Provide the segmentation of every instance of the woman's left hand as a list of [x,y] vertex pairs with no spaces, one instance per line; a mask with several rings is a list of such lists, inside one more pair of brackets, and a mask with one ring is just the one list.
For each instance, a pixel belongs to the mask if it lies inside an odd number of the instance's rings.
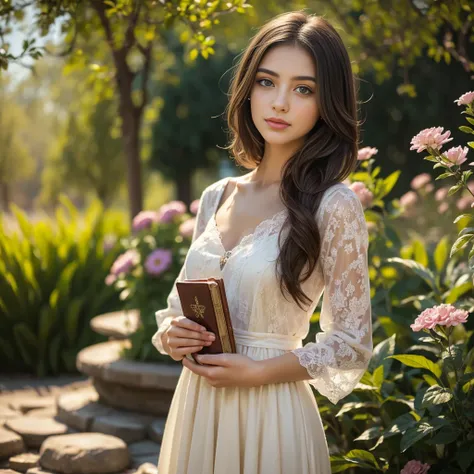
[[241,354],[229,353],[223,353],[219,354],[207,354],[197,355],[197,360],[206,366],[202,366],[193,361],[191,361],[186,357],[182,359],[182,364],[194,373],[205,377],[210,384],[215,387],[256,387],[263,384],[261,374],[261,366],[260,362]]

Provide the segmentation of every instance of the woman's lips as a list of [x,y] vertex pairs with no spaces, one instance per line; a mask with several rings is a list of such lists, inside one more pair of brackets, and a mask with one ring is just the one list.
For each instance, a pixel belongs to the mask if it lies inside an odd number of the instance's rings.
[[279,129],[284,129],[290,126],[289,124],[282,123],[276,122],[269,120],[265,120],[267,123],[271,128],[281,130]]

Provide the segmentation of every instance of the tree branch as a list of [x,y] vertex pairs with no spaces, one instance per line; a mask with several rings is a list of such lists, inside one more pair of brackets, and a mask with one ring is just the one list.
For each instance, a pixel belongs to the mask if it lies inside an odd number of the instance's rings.
[[124,50],[127,51],[132,48],[136,41],[135,31],[138,21],[140,13],[141,8],[143,4],[143,0],[137,0],[134,10],[130,16],[129,25],[128,23],[127,29],[125,33],[125,39],[123,47]]
[[142,96],[142,101],[139,107],[139,113],[141,114],[144,108],[148,102],[148,85],[151,66],[151,60],[152,56],[151,54],[153,45],[153,41],[149,41],[146,47],[140,46],[140,50],[144,56],[144,62],[142,72],[142,82],[141,86]]

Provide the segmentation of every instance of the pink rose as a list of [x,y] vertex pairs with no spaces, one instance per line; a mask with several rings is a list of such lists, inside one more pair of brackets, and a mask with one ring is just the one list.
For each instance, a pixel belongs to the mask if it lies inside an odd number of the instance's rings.
[[373,200],[373,194],[366,186],[363,182],[355,181],[348,187],[353,190],[358,197],[364,209],[370,206]]
[[439,188],[435,193],[435,200],[438,201],[442,201],[447,197],[449,189],[449,187],[441,187],[443,188]]
[[465,210],[470,206],[473,201],[473,197],[471,196],[463,196],[456,202],[456,206],[460,211],[464,211]]
[[188,219],[181,224],[179,228],[179,232],[181,236],[186,237],[192,237],[194,229],[196,222],[196,218],[194,217],[189,219]]
[[407,462],[403,469],[400,472],[400,474],[426,474],[430,468],[431,466],[428,464],[424,464],[417,460],[412,460],[408,462]]
[[438,212],[441,214],[444,214],[449,208],[448,204],[445,202],[444,202],[440,204],[438,208]]
[[441,304],[424,310],[416,319],[414,323],[409,326],[416,332],[426,329],[426,330],[435,328],[437,325],[449,327],[458,325],[467,321],[468,313],[467,311],[458,309],[449,304]]
[[453,147],[451,148],[444,154],[446,157],[451,163],[446,165],[450,168],[454,165],[460,165],[466,161],[467,157],[466,156],[469,150],[468,147],[463,147],[459,146],[457,147]]
[[411,142],[412,146],[411,146],[410,150],[415,150],[419,153],[429,148],[436,150],[440,150],[443,145],[448,142],[454,138],[449,138],[451,132],[447,131],[443,133],[444,127],[432,127],[421,131],[415,136],[412,138]]
[[358,152],[358,160],[362,161],[365,160],[369,159],[373,156],[378,153],[378,149],[373,147],[363,147],[365,148],[361,148]]
[[411,185],[412,189],[417,190],[422,188],[426,186],[431,180],[431,176],[427,173],[421,173],[413,178],[411,182]]
[[400,204],[401,204],[403,208],[407,208],[411,207],[416,204],[418,200],[418,196],[414,191],[410,191],[401,196],[400,200]]
[[474,100],[474,91],[470,91],[470,92],[465,93],[459,97],[460,98],[454,101],[458,106],[465,105],[470,105]]

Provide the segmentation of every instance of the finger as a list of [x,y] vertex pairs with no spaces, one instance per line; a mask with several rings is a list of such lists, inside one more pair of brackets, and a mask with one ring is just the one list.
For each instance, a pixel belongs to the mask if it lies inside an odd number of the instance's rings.
[[194,331],[199,332],[207,331],[205,327],[189,319],[184,316],[179,316],[175,318],[172,319],[170,324],[175,326],[180,327]]
[[228,359],[225,354],[203,354],[197,356],[198,361],[203,364],[219,366],[227,366],[228,364]]
[[177,337],[169,337],[168,340],[168,344],[169,346],[177,349],[177,348],[190,346],[191,347],[209,345],[207,341]]
[[184,355],[200,351],[203,347],[204,346],[184,346],[186,347],[181,347],[174,350],[173,351],[174,354],[179,355],[186,356]]
[[[204,331],[205,332],[193,331],[180,327],[176,327],[170,330],[168,334],[173,337],[176,337],[192,339],[203,341],[211,341],[215,340],[215,336],[212,332]],[[209,337],[213,335],[213,338]]]
[[210,376],[209,372],[209,368],[208,368],[201,366],[195,362],[188,359],[189,358],[185,358],[182,360],[182,364],[196,374],[206,377]]

